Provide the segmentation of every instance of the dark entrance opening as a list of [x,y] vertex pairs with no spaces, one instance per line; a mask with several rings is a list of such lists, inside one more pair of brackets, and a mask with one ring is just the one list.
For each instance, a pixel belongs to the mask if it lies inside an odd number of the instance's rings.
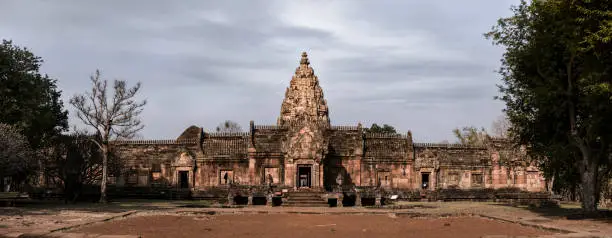
[[248,197],[239,195],[238,195],[234,197],[234,204],[239,205],[247,205],[248,203]]
[[343,198],[342,203],[344,207],[348,207],[355,206],[356,200],[356,195],[352,195],[344,194]]
[[362,206],[374,206],[375,204],[375,198],[373,197],[362,197],[361,200],[362,198],[361,203],[362,201]]
[[297,183],[298,186],[296,187],[311,187],[311,167],[306,165],[302,165],[304,166],[298,166]]
[[275,206],[281,206],[282,204],[282,197],[276,196],[272,198],[272,205]]
[[[265,197],[253,197],[253,205],[266,205],[267,203],[267,198]],[[248,197],[247,198],[248,200]]]
[[179,178],[180,188],[183,189],[185,188],[189,188],[188,173],[188,171],[179,171]]
[[428,189],[430,185],[429,178],[430,173],[423,173],[421,174],[422,178],[422,184],[421,182],[422,189]]

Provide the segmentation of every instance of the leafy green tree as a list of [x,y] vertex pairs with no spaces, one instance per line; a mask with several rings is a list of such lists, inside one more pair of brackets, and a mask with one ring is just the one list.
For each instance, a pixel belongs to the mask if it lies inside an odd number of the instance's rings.
[[588,213],[596,211],[600,193],[601,183],[609,178],[612,161],[611,149],[612,141],[612,47],[612,0],[585,1],[565,0],[533,1],[529,3],[522,0],[521,4],[512,8],[514,15],[500,20],[486,36],[496,44],[505,47],[500,73],[504,84],[500,86],[501,98],[506,104],[506,112],[511,125],[509,134],[518,143],[527,145],[531,157],[538,159],[549,177],[555,173],[568,175],[569,180],[573,168],[577,169],[580,179],[581,201],[583,210]]
[[236,122],[229,120],[227,120],[222,123],[221,123],[215,128],[216,132],[227,133],[232,133],[241,132],[242,130],[241,126]]
[[382,127],[375,123],[373,123],[370,128],[365,128],[365,131],[369,133],[389,133],[393,134],[397,133],[396,129],[394,127],[387,124],[383,124]]
[[485,144],[487,140],[488,136],[487,132],[484,128],[478,129],[475,127],[471,126],[469,127],[465,127],[462,129],[457,128],[453,130],[453,134],[455,135],[458,140],[460,144],[476,146],[481,146]]
[[41,58],[36,56],[27,49],[13,45],[11,41],[3,40],[0,46],[0,122],[16,126],[21,130],[28,140],[30,145],[34,149],[38,149],[47,145],[52,137],[67,129],[67,111],[63,109],[63,104],[60,98],[61,91],[57,90],[56,80],[50,78],[46,75],[42,75],[39,71],[40,67],[43,62]]

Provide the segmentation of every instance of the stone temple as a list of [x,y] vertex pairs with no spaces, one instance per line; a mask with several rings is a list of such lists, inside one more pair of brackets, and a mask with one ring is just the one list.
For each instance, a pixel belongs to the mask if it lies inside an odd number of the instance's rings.
[[114,141],[114,152],[126,161],[120,171],[108,179],[114,189],[141,188],[167,188],[188,193],[193,197],[219,197],[230,196],[261,197],[282,197],[288,193],[306,190],[321,196],[340,198],[357,194],[359,198],[371,195],[381,197],[391,194],[407,197],[433,193],[440,190],[491,191],[504,188],[533,192],[544,191],[546,187],[542,174],[534,165],[529,163],[523,150],[514,148],[507,140],[490,138],[484,146],[469,146],[457,144],[414,143],[410,130],[403,134],[384,134],[366,133],[362,125],[331,125],[329,115],[329,109],[317,76],[310,64],[307,54],[303,53],[285,94],[276,125],[259,125],[252,121],[247,132],[237,133],[205,133],[202,128],[190,126],[175,140],[146,140]]

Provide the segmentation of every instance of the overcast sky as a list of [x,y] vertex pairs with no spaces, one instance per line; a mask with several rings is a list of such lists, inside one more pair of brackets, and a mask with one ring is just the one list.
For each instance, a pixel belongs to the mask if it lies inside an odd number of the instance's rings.
[[[514,0],[365,1],[361,0],[197,1],[66,1],[0,0],[0,38],[13,40],[15,44],[27,47],[45,60],[42,71],[57,79],[67,109],[73,114],[73,108],[67,104],[68,97],[89,89],[89,76],[98,68],[106,79],[125,79],[132,85],[139,80],[143,85],[141,95],[148,103],[141,117],[146,125],[141,135],[150,139],[176,138],[187,126],[196,125],[211,130],[224,119],[233,120],[248,128],[249,119],[258,124],[275,124],[286,88],[299,62],[300,52],[306,51],[323,88],[333,125],[388,123],[403,133],[410,129],[416,141],[425,142],[454,141],[451,130],[456,127],[471,125],[488,128],[501,113],[503,102],[493,100],[500,78],[495,72],[503,51],[482,36],[499,18],[510,14],[510,6],[520,1]],[[71,124],[77,124],[75,118],[71,116]]]

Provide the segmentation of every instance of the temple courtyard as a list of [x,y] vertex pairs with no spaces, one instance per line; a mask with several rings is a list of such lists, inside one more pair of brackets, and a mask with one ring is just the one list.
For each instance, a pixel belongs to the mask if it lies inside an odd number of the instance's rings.
[[270,237],[380,237],[384,236],[403,237],[612,237],[612,219],[608,216],[592,219],[586,219],[577,215],[579,211],[579,204],[563,204],[559,207],[549,208],[540,208],[525,206],[513,206],[501,203],[469,202],[399,202],[393,205],[381,207],[308,208],[255,206],[245,207],[225,207],[205,201],[164,201],[122,200],[104,204],[81,203],[73,205],[65,205],[52,202],[24,206],[0,208],[0,237]]

